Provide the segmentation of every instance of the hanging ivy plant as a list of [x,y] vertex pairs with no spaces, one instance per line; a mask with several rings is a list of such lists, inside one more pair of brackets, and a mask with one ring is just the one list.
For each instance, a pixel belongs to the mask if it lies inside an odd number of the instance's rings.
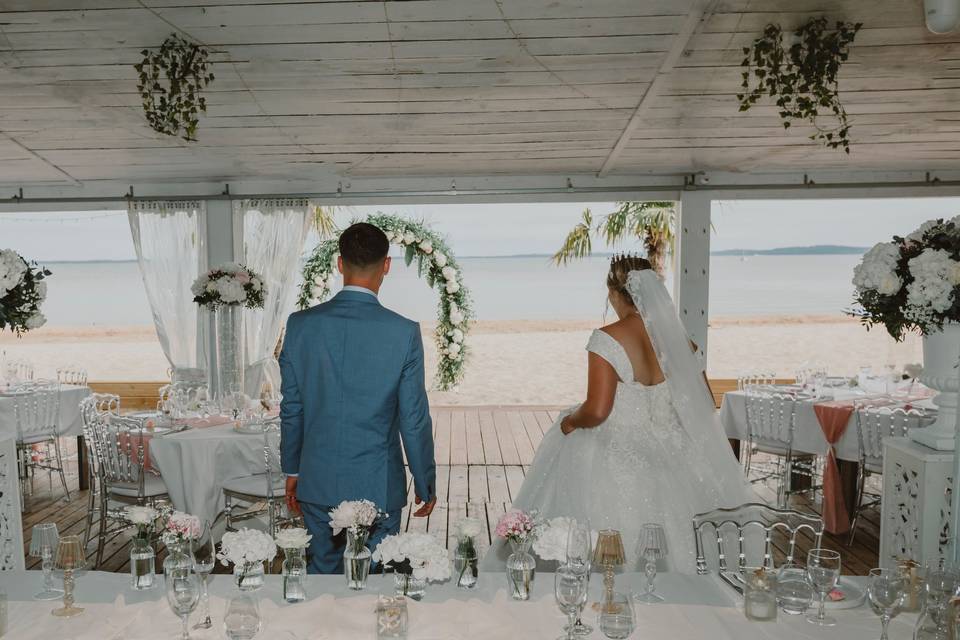
[[[837,22],[834,30],[829,30],[827,18],[812,18],[794,32],[794,42],[785,50],[782,27],[770,23],[751,47],[744,47],[742,85],[743,93],[737,94],[741,111],[747,111],[765,95],[775,100],[784,129],[789,128],[794,121],[807,121],[815,128],[816,132],[809,137],[833,149],[841,148],[849,154],[849,136],[850,126],[845,109],[840,101],[837,76],[841,66],[848,58],[850,46],[863,23]],[[820,117],[822,111],[829,111],[836,122],[835,127],[823,126]]]
[[198,124],[198,113],[206,113],[206,100],[200,93],[214,78],[213,72],[208,72],[208,51],[204,48],[186,40],[175,34],[171,34],[156,52],[145,48],[141,53],[144,60],[134,65],[139,77],[138,87],[147,121],[155,131],[172,136],[178,136],[189,141],[195,141]]

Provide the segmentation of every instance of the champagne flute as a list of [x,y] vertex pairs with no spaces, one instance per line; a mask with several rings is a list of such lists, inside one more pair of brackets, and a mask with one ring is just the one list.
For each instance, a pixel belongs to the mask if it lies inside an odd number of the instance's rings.
[[891,619],[900,613],[904,597],[905,581],[898,569],[892,569],[874,568],[869,571],[870,582],[867,591],[868,597],[871,607],[881,618],[882,630],[880,640],[888,640],[888,626]]
[[[573,519],[568,535],[566,554],[566,565],[584,571],[586,575],[586,579],[589,587],[590,573],[592,568],[593,546],[592,530],[589,521],[583,523]],[[586,601],[579,607],[576,620],[573,626],[573,634],[577,636],[588,636],[593,632],[593,628],[583,623],[581,618]],[[564,631],[570,631],[568,626]]]
[[201,586],[201,598],[200,603],[202,619],[194,625],[193,629],[207,629],[213,627],[209,607],[209,597],[208,584],[209,576],[216,564],[216,550],[209,521],[204,524],[203,534],[198,538],[191,541],[191,549],[193,553],[195,562],[195,569],[200,578]]
[[815,548],[808,553],[807,564],[807,571],[811,581],[819,597],[818,613],[807,616],[807,621],[820,626],[832,626],[836,624],[835,618],[825,616],[825,602],[830,592],[835,588],[840,576],[841,564],[840,553],[822,548]]
[[190,614],[196,609],[200,598],[201,589],[199,576],[193,570],[184,568],[175,568],[168,571],[166,578],[166,591],[167,601],[171,609],[181,620],[181,640],[190,640],[188,623]]
[[555,595],[557,603],[561,609],[568,617],[568,623],[565,628],[566,633],[558,640],[575,640],[575,620],[582,606],[586,603],[588,591],[588,574],[585,568],[579,568],[565,565],[559,567],[555,575]]

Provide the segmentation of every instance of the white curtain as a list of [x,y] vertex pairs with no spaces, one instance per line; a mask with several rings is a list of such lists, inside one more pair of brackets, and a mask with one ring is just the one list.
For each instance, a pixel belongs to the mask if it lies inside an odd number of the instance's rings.
[[267,289],[263,310],[247,310],[244,328],[244,343],[247,366],[244,385],[249,396],[258,397],[265,383],[269,383],[276,392],[280,388],[280,371],[274,352],[287,318],[292,311],[299,276],[302,251],[311,220],[313,207],[307,199],[268,199],[234,201],[234,223],[242,226],[242,250],[236,252],[242,263],[262,276]]
[[129,222],[140,269],[161,347],[171,366],[171,376],[174,380],[187,379],[204,379],[207,365],[207,328],[198,305],[193,302],[191,286],[196,278],[207,269],[206,232],[206,214],[204,204],[198,201],[131,201],[128,208]]

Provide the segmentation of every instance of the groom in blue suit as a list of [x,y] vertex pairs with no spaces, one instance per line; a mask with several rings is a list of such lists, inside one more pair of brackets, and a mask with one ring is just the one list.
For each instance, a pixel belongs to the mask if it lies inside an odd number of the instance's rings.
[[389,243],[384,233],[373,225],[358,222],[340,235],[338,267],[344,278],[344,289],[329,302],[290,315],[279,360],[282,374],[281,441],[282,470],[286,475],[286,500],[292,513],[302,513],[311,536],[309,572],[315,573],[343,573],[344,532],[335,537],[329,525],[329,511],[345,500],[369,499],[388,515],[372,532],[368,546],[373,550],[384,536],[399,532],[402,507],[406,505],[406,479],[403,456],[404,450],[413,478],[417,504],[423,504],[413,515],[420,517],[430,516],[436,501],[435,465],[432,426],[425,387],[423,346],[418,324],[382,307],[377,294],[390,268]]

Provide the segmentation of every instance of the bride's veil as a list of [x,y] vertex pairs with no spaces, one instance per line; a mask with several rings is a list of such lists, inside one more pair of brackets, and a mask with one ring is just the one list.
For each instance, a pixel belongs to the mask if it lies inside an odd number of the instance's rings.
[[692,349],[690,341],[667,290],[656,272],[650,269],[630,271],[627,281],[627,288],[644,322],[669,389],[681,425],[692,443],[691,456],[694,472],[704,464],[715,470],[709,477],[720,482],[720,493],[729,503],[721,506],[733,506],[747,502],[752,494],[729,444],[716,412],[714,402],[705,378],[703,365]]

